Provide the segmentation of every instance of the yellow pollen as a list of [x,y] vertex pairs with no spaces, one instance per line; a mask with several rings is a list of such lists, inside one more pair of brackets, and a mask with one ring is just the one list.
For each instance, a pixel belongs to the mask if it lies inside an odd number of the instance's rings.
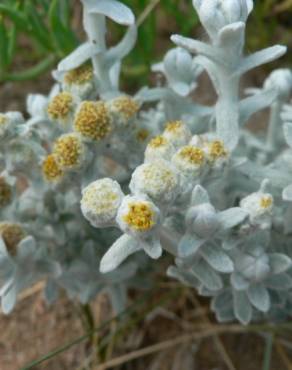
[[6,124],[8,120],[6,116],[4,114],[0,114],[0,125],[5,125]]
[[64,77],[64,82],[68,84],[69,85],[75,84],[80,85],[84,84],[92,80],[93,76],[93,70],[92,66],[84,65],[65,73],[67,74]]
[[78,137],[73,134],[69,134],[60,137],[55,143],[53,149],[53,154],[54,154],[58,164],[62,168],[69,168],[76,167],[80,165],[81,159],[83,152],[83,145],[81,141]]
[[129,210],[128,214],[123,217],[124,221],[130,226],[134,228],[135,230],[140,231],[146,231],[152,228],[155,222],[153,217],[154,215],[153,211],[147,203],[133,203],[129,205]]
[[183,122],[181,121],[170,121],[172,122],[168,122],[165,129],[166,132],[174,132],[178,130],[183,126]]
[[156,136],[156,137],[152,139],[149,143],[149,146],[152,148],[158,148],[163,146],[167,144],[168,143],[166,139],[164,137],[160,136]]
[[12,196],[12,190],[9,184],[8,185],[4,178],[0,178],[0,207],[2,207],[6,206],[11,202]]
[[59,166],[54,155],[53,154],[49,154],[43,162],[42,167],[42,171],[44,176],[47,181],[51,182],[56,181],[63,177],[64,173],[60,167]]
[[273,203],[273,201],[272,197],[267,196],[262,198],[261,197],[260,203],[260,207],[264,209],[267,209],[271,207]]
[[104,102],[96,102],[86,101],[81,104],[79,111],[76,116],[74,125],[75,131],[79,132],[83,137],[98,141],[106,137],[112,130],[110,118],[106,106]]
[[180,150],[178,155],[182,158],[185,159],[191,163],[197,165],[201,165],[204,161],[205,158],[204,153],[201,149],[193,146],[185,146]]
[[228,153],[227,152],[222,141],[216,140],[210,144],[209,151],[210,149],[210,155],[213,160],[215,160],[219,158],[226,157]]
[[115,110],[120,113],[124,116],[126,120],[130,120],[137,113],[139,109],[139,106],[137,102],[133,99],[129,97],[125,96],[122,96],[117,98],[112,102],[114,109]]
[[16,256],[16,248],[20,241],[25,238],[26,234],[22,227],[18,224],[11,223],[5,222],[1,222],[0,225],[0,234],[6,246],[8,251],[12,256]]
[[149,131],[145,129],[140,129],[137,133],[136,137],[138,141],[144,142],[149,136]]
[[72,109],[73,103],[73,99],[71,94],[66,92],[62,92],[55,96],[49,104],[47,110],[50,117],[55,120],[61,119],[61,120],[66,118],[69,113]]

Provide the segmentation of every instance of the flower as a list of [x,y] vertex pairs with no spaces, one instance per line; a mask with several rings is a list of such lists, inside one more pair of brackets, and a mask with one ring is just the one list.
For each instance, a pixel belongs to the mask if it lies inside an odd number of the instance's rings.
[[64,176],[64,172],[58,163],[55,155],[53,154],[49,154],[44,160],[42,164],[42,172],[45,179],[49,182],[56,182],[60,181],[63,177]]
[[89,97],[93,91],[95,86],[94,81],[94,75],[92,66],[86,64],[80,66],[65,73],[62,80],[63,84],[63,89],[68,92],[83,99]]
[[108,109],[110,113],[113,117],[119,124],[124,126],[125,125],[134,118],[139,110],[140,106],[137,101],[130,97],[125,95],[126,96],[121,96],[114,99],[108,102],[107,105]]
[[69,124],[73,116],[74,106],[75,106],[73,96],[68,92],[61,92],[52,98],[48,105],[47,111],[50,118],[55,121],[59,122],[63,124]]
[[81,103],[75,116],[74,125],[74,130],[79,133],[82,137],[86,139],[95,141],[99,141],[107,137],[112,130],[112,125],[110,116],[107,108],[105,103],[101,101],[95,102],[89,101],[85,101]]
[[203,149],[207,157],[209,164],[213,167],[217,168],[221,168],[225,165],[229,158],[229,154],[222,141],[218,140],[211,140],[213,141],[208,141],[203,145]]
[[181,121],[171,121],[166,124],[166,127],[162,135],[165,138],[174,145],[175,148],[177,149],[182,146],[187,144],[191,138],[191,133],[188,127]]
[[149,162],[158,160],[160,159],[169,160],[175,152],[175,148],[165,137],[161,136],[157,136],[152,139],[151,139],[146,148],[145,153],[145,162]]
[[[59,137],[56,141],[53,147],[53,152],[54,158],[61,169],[76,169],[81,166],[85,159],[85,147],[81,139],[78,134],[73,133],[65,134]],[[51,157],[50,161],[53,162],[52,157]]]
[[16,255],[17,245],[26,237],[26,233],[21,225],[19,224],[7,222],[1,222],[0,225],[0,235],[2,238],[11,256],[15,256]]
[[143,237],[147,236],[154,231],[157,227],[159,223],[160,217],[160,212],[153,202],[150,201],[146,196],[140,195],[136,195],[132,196],[126,196],[123,200],[118,210],[116,220],[122,231],[136,237]]
[[249,215],[249,219],[251,224],[261,226],[262,228],[266,228],[270,226],[271,220],[274,200],[272,195],[261,190],[251,194],[240,201],[240,207],[247,211]]
[[173,164],[185,177],[194,179],[201,173],[202,169],[206,162],[206,158],[204,152],[201,148],[190,145],[186,145],[179,149],[172,158],[171,161]]
[[112,180],[108,178],[103,178],[105,179],[98,180],[90,184],[82,191],[81,208],[83,214],[86,219],[90,222],[92,226],[97,227],[103,227],[113,225],[119,207],[124,196],[120,186],[117,182]]
[[179,177],[177,172],[168,162],[160,160],[161,161],[146,163],[136,168],[134,172],[129,186],[133,194],[145,194],[151,198],[156,204],[168,205],[173,202],[179,191]]

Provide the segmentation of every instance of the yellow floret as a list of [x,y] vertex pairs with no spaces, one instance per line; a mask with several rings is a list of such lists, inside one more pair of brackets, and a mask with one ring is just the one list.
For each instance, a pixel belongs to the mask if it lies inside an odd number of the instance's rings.
[[185,146],[179,151],[178,155],[182,158],[193,164],[198,165],[204,164],[203,163],[205,159],[204,152],[200,148],[192,146]]
[[130,120],[131,118],[135,116],[139,109],[139,105],[135,100],[130,97],[126,96],[122,96],[113,100],[112,104],[113,108],[113,110],[123,115],[126,120]]
[[0,125],[5,125],[6,124],[8,120],[6,116],[4,114],[0,114]]
[[56,159],[55,155],[51,154],[47,156],[43,162],[42,167],[42,171],[44,176],[47,181],[52,182],[60,180],[63,177],[64,173],[57,162]]
[[1,222],[0,225],[0,234],[6,246],[8,251],[12,256],[16,255],[16,248],[20,241],[25,238],[26,234],[22,227],[18,224],[11,223],[7,222]]
[[93,70],[92,66],[87,65],[83,65],[66,73],[64,77],[64,82],[69,85],[75,84],[80,85],[84,84],[91,81],[93,77]]
[[136,136],[137,140],[142,142],[146,141],[150,134],[148,130],[144,129],[140,129],[137,133]]
[[66,119],[73,107],[73,98],[71,94],[67,92],[62,92],[55,96],[49,104],[47,110],[50,117],[54,120],[62,120]]
[[12,197],[12,190],[10,185],[8,184],[7,183],[4,178],[0,178],[0,207],[4,207],[8,205],[11,201]]
[[178,120],[176,121],[172,121],[167,123],[166,126],[165,131],[168,132],[174,132],[180,129],[184,125],[182,121]]
[[167,144],[169,142],[162,136],[157,136],[151,140],[148,145],[150,146],[148,147],[154,148],[158,148],[163,146]]
[[227,150],[226,150],[222,141],[216,140],[217,141],[213,141],[209,146],[209,153],[212,159],[215,160],[219,158],[226,157],[228,154]]
[[273,203],[273,200],[271,196],[264,196],[266,197],[262,197],[260,201],[260,207],[264,209],[267,209],[271,207]]
[[83,157],[84,151],[83,144],[78,136],[74,134],[68,134],[60,137],[55,143],[53,149],[53,154],[54,154],[58,164],[62,169],[67,168],[76,168],[80,166]]
[[108,111],[104,102],[98,102],[85,101],[81,105],[79,110],[75,118],[74,127],[76,132],[78,132],[86,138],[93,140],[99,141],[106,137],[112,130],[110,117],[109,116]]
[[129,212],[123,218],[124,221],[130,226],[139,231],[146,231],[152,228],[155,223],[154,220],[154,213],[150,207],[147,203],[141,203],[133,203],[129,205]]

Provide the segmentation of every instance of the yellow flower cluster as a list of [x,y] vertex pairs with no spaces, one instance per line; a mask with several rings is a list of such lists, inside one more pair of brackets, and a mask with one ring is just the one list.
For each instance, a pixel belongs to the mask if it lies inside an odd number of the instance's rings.
[[67,118],[69,113],[72,111],[73,107],[73,98],[71,94],[67,92],[61,92],[53,98],[51,102],[49,103],[47,111],[50,118],[54,120],[58,120],[63,121]]
[[204,163],[205,157],[203,150],[197,147],[195,147],[190,145],[184,147],[178,152],[178,156],[191,163],[196,165],[200,165]]
[[58,164],[56,160],[55,154],[51,154],[47,156],[43,162],[42,167],[42,171],[45,179],[49,182],[54,182],[58,181],[63,177],[64,173],[63,171]]
[[82,85],[86,83],[91,81],[93,77],[93,70],[92,66],[87,65],[83,65],[66,73],[64,77],[64,82],[69,85],[75,84],[80,85]]
[[77,168],[81,165],[85,150],[84,145],[80,138],[77,134],[71,133],[73,134],[65,134],[58,138],[54,145],[53,149],[53,153],[55,156],[57,162],[61,169],[72,169]]
[[0,225],[0,234],[6,246],[8,251],[12,256],[16,255],[17,246],[20,242],[22,240],[25,238],[26,234],[21,225],[13,223],[5,222],[1,222]]
[[154,220],[154,213],[150,207],[147,203],[139,202],[141,203],[133,203],[129,205],[129,211],[123,218],[123,219],[127,224],[135,229],[135,230],[140,231],[146,231],[152,228],[155,223]]

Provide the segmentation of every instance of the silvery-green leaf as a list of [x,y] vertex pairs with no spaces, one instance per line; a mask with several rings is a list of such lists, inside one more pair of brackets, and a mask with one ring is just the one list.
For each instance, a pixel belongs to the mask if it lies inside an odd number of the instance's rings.
[[4,314],[10,314],[13,309],[15,305],[17,296],[17,291],[16,286],[17,285],[13,284],[8,291],[7,290],[3,296],[2,294],[1,300],[1,304],[2,310]]
[[175,43],[177,45],[188,50],[192,53],[199,54],[201,54],[210,58],[220,64],[223,64],[224,58],[224,56],[219,49],[216,48],[200,41],[194,40],[190,38],[185,37],[178,35],[172,35],[171,37],[171,41]]
[[50,278],[47,282],[44,292],[45,298],[49,305],[50,304],[51,304],[57,300],[59,293],[59,288],[55,281],[51,279]]
[[238,67],[235,73],[235,75],[241,75],[247,72],[252,69],[264,64],[271,62],[279,58],[285,54],[287,50],[287,48],[283,46],[277,45],[257,52],[245,58]]
[[240,126],[242,127],[249,119],[253,114],[265,108],[270,106],[276,98],[277,96],[277,91],[273,89],[269,89],[271,90],[267,90],[261,91],[254,95],[244,99],[240,102]]
[[243,291],[233,291],[234,312],[236,317],[243,325],[248,325],[252,318],[252,308],[248,298],[245,292]]
[[215,245],[205,245],[200,251],[201,254],[211,267],[213,267],[216,271],[224,273],[230,273],[233,271],[234,267],[232,260],[230,258],[219,246]]
[[28,236],[19,243],[17,247],[17,256],[20,258],[24,258],[28,256],[33,254],[36,250],[36,243],[34,238],[30,236]]
[[141,250],[141,247],[137,241],[131,237],[125,234],[118,239],[116,241],[109,249],[105,254],[101,260],[100,266],[100,270],[103,274],[111,271],[118,267],[126,258],[137,251]]
[[144,102],[153,102],[157,101],[166,97],[168,93],[169,93],[167,88],[152,88],[144,87],[136,94],[136,98],[141,101]]
[[274,274],[278,274],[284,272],[290,268],[291,266],[291,259],[287,256],[283,254],[277,253],[273,253],[269,255],[270,266]]
[[290,147],[292,148],[292,122],[286,122],[284,125],[284,135],[287,142]]
[[155,259],[157,259],[161,257],[163,251],[159,240],[157,239],[153,239],[148,242],[144,242],[143,244],[143,248],[146,254],[152,258]]
[[8,254],[6,246],[1,236],[0,237],[0,258],[4,256],[8,256]]
[[244,22],[237,22],[228,25],[221,29],[219,33],[219,43],[222,48],[227,48],[235,53],[236,49],[236,53],[240,55],[244,44],[245,24]]
[[95,14],[99,14],[104,15],[119,24],[128,26],[133,25],[135,21],[135,17],[133,13],[130,8],[123,4],[119,1],[115,0],[82,0],[89,13]]
[[90,42],[86,42],[77,48],[70,54],[58,64],[58,70],[64,72],[69,71],[71,70],[79,67],[91,58],[96,55],[100,53],[101,51],[98,46],[99,45],[94,45]]
[[292,201],[292,184],[283,189],[283,193],[282,194],[283,200],[288,201]]
[[250,286],[247,292],[248,297],[252,305],[260,311],[263,312],[267,312],[270,308],[271,303],[269,294],[267,290],[263,285],[259,284],[260,285],[254,285]]
[[239,207],[234,207],[221,212],[218,214],[218,218],[221,226],[224,230],[232,228],[244,221],[244,220],[248,215],[248,213],[243,209]]
[[235,317],[234,316],[234,312],[233,308],[229,308],[219,311],[217,311],[215,312],[216,318],[218,321],[218,322],[222,323],[234,321]]
[[107,290],[107,291],[109,295],[112,306],[116,314],[120,313],[125,309],[127,300],[127,292],[125,287],[121,284],[117,284],[113,286],[110,286]]
[[194,265],[191,271],[205,287],[212,291],[214,291],[222,289],[223,285],[222,280],[219,274],[218,274],[203,260],[198,260]]
[[179,241],[178,252],[179,256],[183,258],[186,257],[190,256],[196,253],[199,249],[205,242],[205,239],[200,238],[194,234],[188,233],[186,233],[182,238],[180,242]]
[[235,290],[241,291],[242,290],[246,290],[248,287],[249,286],[249,282],[239,273],[235,271],[231,274],[230,279],[230,281]]
[[210,202],[208,193],[202,186],[198,185],[196,185],[192,193],[191,200],[191,205],[193,206],[197,206],[205,203],[209,203]]
[[170,266],[167,270],[167,276],[174,278],[178,280],[184,284],[190,286],[197,288],[199,284],[198,280],[195,276],[188,272],[177,268],[178,267],[172,266]]
[[287,274],[284,273],[282,274],[272,276],[266,280],[266,286],[272,289],[281,291],[290,289],[292,286],[292,278]]
[[220,293],[212,300],[211,305],[212,310],[217,311],[221,311],[229,308],[232,307],[232,295],[230,291],[226,290]]
[[106,59],[107,65],[110,65],[114,63],[118,60],[122,60],[124,57],[128,55],[135,45],[137,38],[137,27],[134,25],[129,28],[124,37],[119,44],[109,49],[106,54]]

